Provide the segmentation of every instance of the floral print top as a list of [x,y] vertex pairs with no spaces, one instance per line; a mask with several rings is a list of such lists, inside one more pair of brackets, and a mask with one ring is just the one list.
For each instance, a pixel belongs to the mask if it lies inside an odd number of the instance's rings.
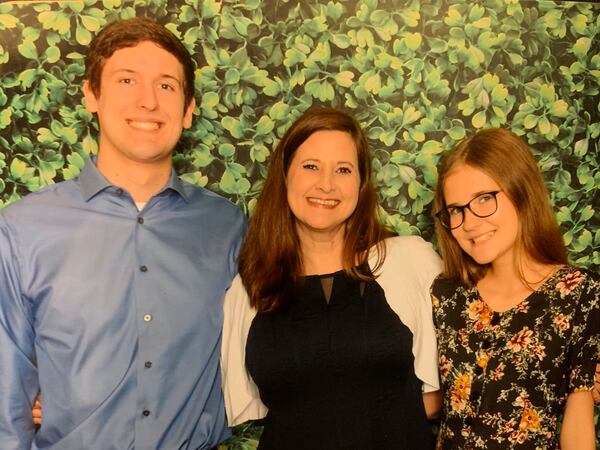
[[481,298],[476,287],[467,287],[462,282],[438,277],[432,287],[432,297],[439,349],[439,360],[443,397],[443,411],[437,445],[438,449],[558,449],[557,420],[563,410],[569,393],[592,389],[595,369],[600,353],[600,277],[593,272],[572,267],[563,267],[534,292],[514,308],[501,313],[492,311]]

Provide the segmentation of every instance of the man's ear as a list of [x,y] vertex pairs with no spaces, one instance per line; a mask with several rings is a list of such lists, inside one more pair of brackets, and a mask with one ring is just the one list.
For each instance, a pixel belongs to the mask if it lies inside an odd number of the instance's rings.
[[183,119],[183,128],[187,129],[191,127],[192,126],[193,112],[196,104],[195,99],[192,98],[189,104],[185,109]]
[[83,86],[83,91],[85,103],[86,110],[92,113],[96,113],[98,110],[98,100],[91,87],[89,80],[85,80]]

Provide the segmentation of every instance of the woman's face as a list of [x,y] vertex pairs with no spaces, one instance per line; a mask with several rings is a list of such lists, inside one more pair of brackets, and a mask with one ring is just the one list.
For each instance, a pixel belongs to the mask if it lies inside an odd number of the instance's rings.
[[292,159],[287,174],[287,197],[289,206],[296,219],[297,228],[301,238],[304,233],[319,233],[333,236],[343,230],[343,226],[356,208],[360,186],[360,179],[356,146],[350,134],[342,131],[322,130],[314,133],[299,146]]
[[460,209],[452,207],[463,206],[472,201],[469,206],[477,211],[484,212],[493,211],[493,195],[481,195],[488,193],[498,191],[496,195],[497,210],[487,217],[478,217],[468,208],[463,209],[464,219],[463,224],[450,231],[461,248],[479,264],[493,264],[504,263],[513,264],[515,247],[519,229],[519,220],[516,208],[501,187],[489,176],[485,172],[464,164],[453,169],[447,177],[444,184],[444,198],[446,207],[458,214]]

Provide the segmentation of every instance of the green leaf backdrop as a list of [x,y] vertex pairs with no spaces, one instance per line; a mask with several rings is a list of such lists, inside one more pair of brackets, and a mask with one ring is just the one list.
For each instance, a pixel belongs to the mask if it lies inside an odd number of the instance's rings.
[[[110,20],[143,15],[156,18],[182,39],[197,61],[197,104],[193,127],[185,132],[173,160],[181,178],[223,194],[250,213],[263,181],[271,151],[290,123],[311,105],[332,105],[350,110],[364,126],[369,136],[385,220],[400,234],[418,234],[433,241],[431,203],[437,176],[436,165],[442,154],[475,129],[505,125],[529,142],[541,163],[573,263],[598,270],[600,262],[600,4],[581,2],[486,0],[469,2],[450,0],[304,0],[221,0],[85,0],[81,1],[11,2],[0,4],[0,207],[48,184],[78,175],[86,156],[97,151],[95,119],[83,108],[81,90],[84,54],[94,34]],[[254,449],[258,429],[240,426],[228,449]]]

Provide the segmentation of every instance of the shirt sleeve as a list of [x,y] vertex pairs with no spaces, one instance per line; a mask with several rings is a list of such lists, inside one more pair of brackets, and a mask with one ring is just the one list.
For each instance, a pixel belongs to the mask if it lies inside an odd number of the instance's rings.
[[239,274],[234,279],[230,288],[226,294],[224,304],[224,322],[221,355],[221,365],[224,399],[229,426],[234,426],[249,420],[259,419],[266,416],[267,409],[261,401],[258,389],[248,373],[245,366],[246,344],[249,330],[256,313],[250,306],[248,297]]
[[584,278],[581,282],[580,291],[575,286],[574,292],[580,292],[577,310],[572,325],[571,342],[569,354],[570,363],[569,386],[569,392],[587,391],[593,389],[596,364],[600,362],[600,277],[590,272],[584,271]]
[[[413,236],[404,236],[386,239],[386,257],[377,279],[378,284],[384,289],[388,303],[401,320],[411,331],[413,335],[412,351],[414,356],[415,373],[423,383],[423,392],[432,392],[440,389],[438,364],[437,343],[433,320],[430,288],[436,276],[441,272],[442,266],[441,260],[430,244],[419,237]],[[372,258],[371,264],[375,263]]]
[[19,265],[19,258],[15,250],[15,243],[4,217],[0,214],[0,442],[3,450],[30,449],[34,434],[34,428],[31,413],[32,405],[39,386],[35,358],[33,321],[30,309],[21,291],[21,277]]

